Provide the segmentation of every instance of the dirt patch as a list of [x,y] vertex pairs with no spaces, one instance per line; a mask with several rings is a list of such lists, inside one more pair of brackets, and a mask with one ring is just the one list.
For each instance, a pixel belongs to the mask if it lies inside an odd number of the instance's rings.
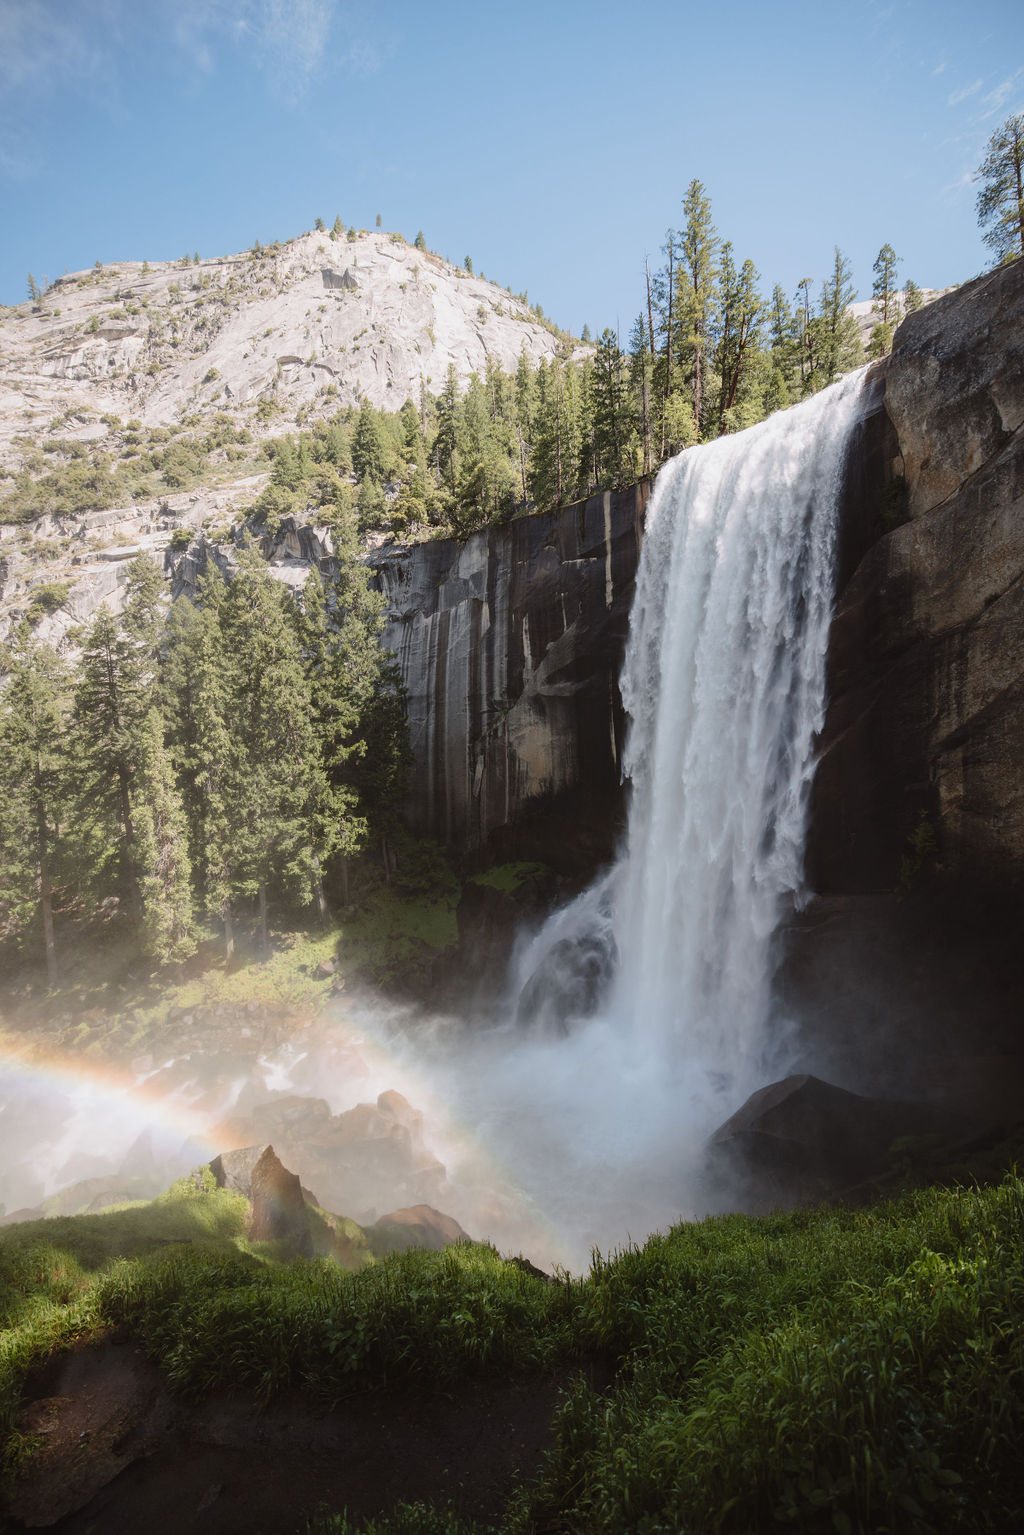
[[78,1347],[54,1360],[30,1381],[31,1398],[19,1421],[20,1429],[37,1437],[41,1445],[23,1470],[10,1505],[11,1514],[27,1528],[51,1527],[71,1511],[79,1508],[136,1459],[151,1452],[172,1424],[173,1409],[160,1373],[135,1344],[108,1339],[99,1344]]
[[464,1515],[485,1520],[498,1516],[516,1480],[534,1477],[550,1442],[551,1418],[569,1372],[537,1379],[469,1382],[447,1395],[424,1388],[363,1396],[326,1410],[297,1395],[279,1399],[264,1408],[238,1394],[220,1392],[195,1408],[172,1402],[161,1377],[134,1345],[106,1342],[64,1356],[27,1409],[22,1422],[45,1436],[45,1448],[28,1464],[11,1506],[12,1529],[45,1528],[67,1535],[104,1535],[144,1529],[148,1535],[296,1535],[318,1507],[364,1515],[386,1512],[405,1499],[451,1503]]

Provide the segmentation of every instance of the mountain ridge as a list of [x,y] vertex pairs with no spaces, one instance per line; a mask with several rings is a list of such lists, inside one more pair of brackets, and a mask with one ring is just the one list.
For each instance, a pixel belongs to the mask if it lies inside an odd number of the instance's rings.
[[[461,381],[494,359],[505,372],[514,369],[524,348],[532,364],[557,354],[566,338],[507,290],[408,243],[400,234],[362,231],[353,238],[315,231],[286,242],[220,258],[171,262],[127,262],[64,275],[37,298],[0,314],[0,468],[13,469],[19,439],[53,431],[98,443],[108,433],[104,415],[127,415],[149,428],[166,427],[188,415],[240,414],[260,435],[275,436],[361,399],[394,411],[424,388],[440,389],[450,364]],[[57,410],[67,419],[50,421]]]

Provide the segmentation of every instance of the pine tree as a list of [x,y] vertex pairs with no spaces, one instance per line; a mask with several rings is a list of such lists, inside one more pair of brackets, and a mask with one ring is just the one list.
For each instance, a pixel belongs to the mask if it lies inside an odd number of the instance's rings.
[[800,361],[800,391],[803,396],[812,391],[818,366],[816,343],[817,334],[812,318],[810,297],[813,279],[806,276],[798,282],[796,298],[796,329]]
[[164,745],[162,717],[157,707],[151,707],[141,726],[137,767],[133,787],[133,819],[141,908],[142,947],[145,953],[162,964],[182,961],[196,951],[186,824],[180,796],[175,785],[170,757]]
[[535,415],[537,407],[537,373],[530,362],[524,342],[521,348],[515,377],[514,412],[516,443],[516,458],[523,503],[528,500],[528,466],[532,448]]
[[883,325],[895,325],[899,317],[899,302],[896,276],[899,260],[891,245],[886,242],[880,250],[873,266],[875,277],[872,290],[873,310]]
[[769,411],[785,407],[800,397],[802,355],[800,325],[802,315],[793,311],[781,286],[776,285],[773,290],[768,319],[769,342],[772,373],[766,405]]
[[914,281],[908,278],[904,285],[903,294],[903,306],[906,314],[911,314],[923,306],[923,296],[921,290]]
[[308,810],[313,779],[323,772],[312,726],[309,690],[294,624],[284,606],[292,600],[271,576],[250,537],[239,548],[237,570],[223,597],[222,626],[228,670],[228,717],[232,743],[232,777],[225,798],[233,854],[232,893],[258,898],[261,948],[268,952],[267,909],[271,885],[277,878],[305,904],[314,896],[314,878]]
[[[739,426],[751,424],[763,414],[762,401],[746,401],[743,397],[743,387],[751,375],[754,361],[758,354],[764,305],[758,291],[759,273],[748,258],[737,275],[733,261],[731,243],[725,242],[721,253],[720,292],[721,321],[716,360],[720,381],[718,409],[718,430],[720,435]],[[740,409],[741,403],[748,406],[745,416]]]
[[450,363],[447,370],[444,386],[437,402],[437,426],[432,451],[432,456],[442,482],[454,503],[457,495],[456,470],[456,450],[459,402],[458,397],[458,384],[454,364]]
[[52,889],[55,842],[67,796],[67,724],[69,701],[67,669],[51,648],[36,641],[28,624],[23,622],[0,657],[5,686],[0,697],[0,910],[19,928],[38,913],[50,987],[57,985],[57,957],[54,935]]
[[234,951],[234,863],[228,805],[236,765],[229,727],[229,669],[224,665],[225,645],[221,619],[225,583],[212,561],[200,583],[197,603],[182,597],[173,604],[167,621],[159,691],[167,727],[168,742],[188,829],[189,856],[199,903],[208,916],[223,922],[227,960]]
[[381,486],[389,476],[390,459],[379,413],[368,401],[364,401],[359,410],[351,445],[353,472],[359,482],[370,479]]
[[152,678],[152,653],[147,644],[137,642],[104,606],[98,613],[83,642],[74,695],[73,730],[80,817],[92,836],[97,851],[93,854],[98,880],[103,881],[107,864],[115,859],[120,869],[119,883],[137,917],[141,904],[136,853],[132,793],[139,760],[141,728],[151,702]]
[[817,374],[813,381],[814,387],[830,384],[841,374],[859,365],[863,354],[856,321],[849,308],[856,296],[851,279],[851,270],[841,251],[836,246],[833,273],[823,284],[818,313],[816,317],[818,362]]
[[414,243],[414,248],[425,253],[428,250],[423,232],[421,230],[417,232]]
[[356,561],[363,576],[363,609],[353,599],[353,587],[359,579],[348,567],[352,550],[339,558],[339,574],[334,584],[332,612],[319,572],[311,570],[294,615],[310,697],[311,715],[322,771],[312,775],[307,813],[310,830],[310,854],[315,899],[322,922],[328,915],[322,870],[334,856],[341,861],[344,905],[348,903],[347,861],[365,846],[369,830],[351,781],[350,764],[364,749],[359,727],[373,693],[379,649],[376,642],[379,611],[370,594],[361,562]]
[[975,180],[983,183],[977,199],[978,224],[988,227],[983,235],[984,242],[994,253],[1000,263],[1024,254],[1024,112],[1009,117],[990,137],[985,157],[975,173]]
[[606,327],[599,341],[593,371],[594,445],[599,467],[598,484],[605,486],[622,486],[628,476],[626,451],[631,423],[622,355],[614,332]]
[[640,313],[634,323],[630,338],[630,385],[633,393],[635,418],[637,422],[640,454],[637,472],[645,477],[651,474],[653,461],[651,408],[652,404],[653,360],[647,319]]
[[705,375],[716,301],[717,258],[719,240],[711,219],[711,206],[704,185],[696,179],[690,183],[683,206],[686,223],[681,235],[679,278],[676,303],[677,318],[676,325],[684,366],[688,357],[691,383],[694,428],[697,436],[701,436],[705,409]]

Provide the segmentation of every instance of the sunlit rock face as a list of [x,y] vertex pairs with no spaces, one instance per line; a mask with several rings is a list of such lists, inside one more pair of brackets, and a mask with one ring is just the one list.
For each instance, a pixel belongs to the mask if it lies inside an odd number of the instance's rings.
[[628,624],[647,489],[643,483],[620,493],[608,492],[550,514],[525,517],[477,533],[464,542],[441,540],[384,554],[376,564],[391,613],[383,643],[397,653],[406,689],[415,768],[406,812],[415,830],[461,852],[485,848],[496,856],[538,857],[571,871],[591,869],[613,852],[621,815],[620,764],[624,721],[617,682]]

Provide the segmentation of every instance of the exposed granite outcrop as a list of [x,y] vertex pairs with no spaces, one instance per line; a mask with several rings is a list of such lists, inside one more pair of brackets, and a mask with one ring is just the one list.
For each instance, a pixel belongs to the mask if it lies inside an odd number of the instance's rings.
[[383,642],[397,653],[406,687],[415,770],[406,813],[414,829],[463,853],[483,849],[495,857],[538,857],[570,872],[587,872],[612,854],[621,817],[620,756],[624,721],[617,683],[627,629],[648,485],[643,483],[620,493],[604,493],[550,514],[527,516],[480,532],[461,543],[447,539],[382,554],[376,564],[392,617]]

